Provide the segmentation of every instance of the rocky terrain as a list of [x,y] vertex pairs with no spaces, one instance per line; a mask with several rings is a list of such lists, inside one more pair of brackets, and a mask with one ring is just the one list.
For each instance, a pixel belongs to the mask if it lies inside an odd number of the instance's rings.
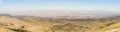
[[6,14],[0,14],[0,32],[105,32],[110,30],[119,28],[120,26],[119,22],[120,20],[120,16],[116,15],[118,16],[105,17],[97,18],[82,18],[84,19],[79,18],[75,19],[77,18],[73,19],[75,18],[64,18],[66,17],[60,18],[56,18],[42,17],[27,16],[13,16]]

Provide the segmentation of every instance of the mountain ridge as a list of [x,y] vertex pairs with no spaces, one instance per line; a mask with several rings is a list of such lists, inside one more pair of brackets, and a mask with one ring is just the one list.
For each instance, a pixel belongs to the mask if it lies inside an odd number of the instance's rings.
[[4,14],[1,14],[0,19],[0,27],[2,27],[8,30],[15,32],[67,32],[65,31],[70,32],[70,31],[75,32],[96,32],[98,30],[102,31],[100,30],[103,29],[106,27],[113,25],[114,26],[113,24],[119,22],[120,20],[120,16],[118,15],[109,16],[108,18],[108,16],[106,17],[92,18],[84,18],[78,19],[80,18],[76,18],[72,17],[74,18],[70,18],[67,16],[65,16],[61,18],[56,18],[52,17],[54,18],[47,17],[43,17],[29,16],[13,16],[6,14],[2,15]]

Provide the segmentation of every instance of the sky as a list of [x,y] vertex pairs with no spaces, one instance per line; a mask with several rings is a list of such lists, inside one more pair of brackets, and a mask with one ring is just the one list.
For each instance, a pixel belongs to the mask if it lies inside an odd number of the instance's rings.
[[84,12],[88,12],[93,11],[91,12],[96,11],[94,12],[98,11],[97,12],[103,11],[101,12],[106,11],[111,11],[120,12],[120,0],[0,0],[0,13],[5,13],[20,14],[27,14],[34,13],[32,14],[36,13],[40,14],[38,13],[50,13],[48,12],[55,13],[66,13],[75,12],[79,13]]

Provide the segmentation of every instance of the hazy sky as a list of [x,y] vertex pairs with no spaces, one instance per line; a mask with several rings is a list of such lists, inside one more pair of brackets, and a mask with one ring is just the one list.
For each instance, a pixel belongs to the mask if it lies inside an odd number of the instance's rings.
[[35,11],[39,13],[40,12],[47,12],[45,13],[50,12],[52,11],[53,12],[60,12],[58,11],[63,12],[73,12],[73,11],[68,11],[70,10],[74,10],[75,13],[76,12],[81,12],[85,10],[88,11],[98,11],[98,12],[102,10],[103,11],[120,11],[120,0],[0,0],[0,13],[5,13],[3,12],[8,13],[18,13],[18,11],[20,15],[21,12],[27,13],[25,12],[29,12],[34,13]]

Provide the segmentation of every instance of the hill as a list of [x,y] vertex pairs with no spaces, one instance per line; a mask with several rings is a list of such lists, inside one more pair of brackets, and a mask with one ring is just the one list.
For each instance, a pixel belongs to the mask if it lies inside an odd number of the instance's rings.
[[9,15],[5,14],[7,15],[1,15],[0,18],[0,31],[5,32],[7,31],[12,32],[104,32],[111,29],[114,29],[114,25],[116,28],[120,28],[117,26],[119,26],[120,16],[116,15],[118,16],[105,17],[95,18],[75,18],[77,19],[71,18],[73,19],[69,18],[56,18],[42,17],[27,16],[13,16]]

